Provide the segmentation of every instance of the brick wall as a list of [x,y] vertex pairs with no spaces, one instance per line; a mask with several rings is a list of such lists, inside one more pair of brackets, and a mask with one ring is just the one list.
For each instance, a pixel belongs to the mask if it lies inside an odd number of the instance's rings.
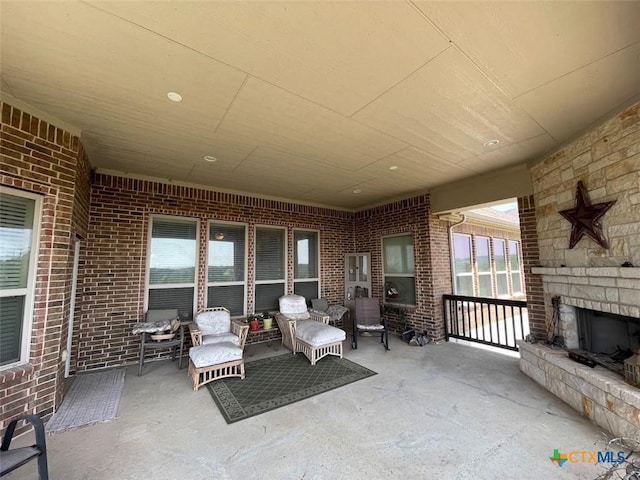
[[520,223],[520,231],[522,247],[523,278],[527,300],[527,308],[530,331],[535,337],[541,339],[546,337],[547,328],[543,287],[541,275],[532,274],[531,268],[540,264],[535,212],[535,204],[533,196],[518,198],[518,204]]
[[77,163],[79,151],[79,141],[77,137],[2,102],[0,185],[41,195],[43,200],[41,231],[38,253],[32,328],[28,363],[0,371],[0,428],[4,429],[11,418],[22,413],[36,413],[48,419],[61,399],[64,363],[60,359],[61,349],[65,347],[67,335],[71,278],[69,266],[72,238],[72,212],[74,203]]
[[[200,220],[200,238],[207,239],[207,220],[242,222],[248,224],[248,277],[253,277],[254,229],[256,225],[286,226],[288,234],[288,293],[293,291],[293,228],[319,229],[321,242],[321,294],[331,303],[342,303],[344,287],[344,253],[351,249],[352,213],[199,189],[98,174],[94,178],[91,194],[90,222],[82,275],[81,312],[78,340],[79,353],[77,363],[78,370],[106,367],[138,362],[139,338],[131,334],[132,326],[142,318],[144,310],[145,282],[149,218],[154,214],[196,218]],[[205,306],[206,244],[203,239],[200,244],[197,299],[199,308]],[[250,334],[249,342],[272,340],[276,334]],[[253,312],[253,291],[250,281],[247,296],[247,312]]]
[[428,299],[428,318],[432,320],[426,324],[424,329],[429,333],[430,339],[439,340],[444,338],[445,332],[442,297],[443,295],[452,293],[452,279],[448,223],[440,220],[432,213],[428,217],[429,232],[428,236],[431,264],[431,268],[423,273],[429,278],[428,286],[424,296]]
[[[448,241],[446,225],[431,214],[429,196],[423,195],[395,202],[356,213],[354,219],[354,252],[371,252],[371,265],[372,295],[383,299],[382,254],[381,237],[388,235],[407,233],[412,233],[414,237],[414,248],[416,288],[416,306],[407,310],[407,322],[418,331],[427,331],[432,339],[437,340],[444,338],[441,298],[442,293],[450,293],[450,267]],[[390,329],[399,333],[400,325],[396,314],[390,311],[387,315],[390,322]]]

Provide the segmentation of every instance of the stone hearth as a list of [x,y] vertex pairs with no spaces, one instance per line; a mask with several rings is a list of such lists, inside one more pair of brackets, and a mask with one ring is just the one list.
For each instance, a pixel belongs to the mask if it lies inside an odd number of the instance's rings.
[[592,368],[580,364],[570,359],[563,349],[553,349],[543,344],[520,342],[520,370],[539,384],[583,414],[615,437],[622,437],[640,441],[640,390],[626,383],[620,375],[599,366]]

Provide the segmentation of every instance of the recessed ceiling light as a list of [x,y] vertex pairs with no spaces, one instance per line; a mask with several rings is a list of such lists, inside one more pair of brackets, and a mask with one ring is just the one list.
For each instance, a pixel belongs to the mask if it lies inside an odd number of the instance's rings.
[[360,189],[354,189],[353,192],[354,194],[358,194],[362,192],[362,190]]
[[182,101],[182,97],[179,93],[173,92],[168,92],[167,95],[168,98],[172,101],[176,102],[180,102]]
[[488,141],[483,144],[486,147],[494,146],[498,144],[499,142],[499,140],[493,139]]
[[389,170],[397,170],[398,168],[398,166],[394,165],[393,165],[389,167]]
[[213,156],[208,155],[203,157],[205,161],[210,162],[216,162],[217,160],[217,158]]

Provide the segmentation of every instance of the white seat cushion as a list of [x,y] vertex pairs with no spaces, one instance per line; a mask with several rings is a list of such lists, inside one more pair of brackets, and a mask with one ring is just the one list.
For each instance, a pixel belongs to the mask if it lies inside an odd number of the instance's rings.
[[231,331],[231,319],[228,311],[221,310],[219,311],[207,311],[199,313],[196,317],[195,322],[203,335],[227,333]]
[[296,337],[304,342],[313,346],[320,346],[342,341],[346,339],[346,333],[341,329],[312,320],[303,320],[296,323]]
[[238,336],[232,333],[220,333],[222,334],[203,335],[202,340],[202,345],[214,344],[224,342],[230,342],[234,344],[239,346],[240,340]]
[[380,324],[357,324],[356,326],[358,330],[377,331],[384,330],[384,325]]
[[191,360],[196,367],[205,367],[224,363],[241,359],[244,351],[238,346],[230,342],[223,342],[220,343],[191,347],[189,351],[189,356]]

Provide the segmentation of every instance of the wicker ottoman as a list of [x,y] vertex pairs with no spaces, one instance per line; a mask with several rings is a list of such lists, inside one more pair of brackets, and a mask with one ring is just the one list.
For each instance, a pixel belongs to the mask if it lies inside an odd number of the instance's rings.
[[346,334],[344,330],[319,322],[312,320],[302,320],[297,322],[295,330],[296,346],[296,351],[301,352],[310,360],[311,365],[315,365],[318,360],[328,355],[334,355],[342,358],[343,354],[342,349],[342,343],[346,338]]
[[243,348],[232,342],[221,342],[217,343],[197,346],[190,348],[189,353],[189,363],[188,374],[192,379],[194,391],[197,391],[199,387],[207,383],[221,378],[232,377],[236,377],[245,378],[245,373],[243,357]]

